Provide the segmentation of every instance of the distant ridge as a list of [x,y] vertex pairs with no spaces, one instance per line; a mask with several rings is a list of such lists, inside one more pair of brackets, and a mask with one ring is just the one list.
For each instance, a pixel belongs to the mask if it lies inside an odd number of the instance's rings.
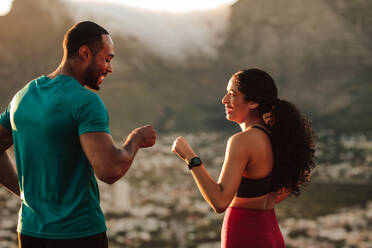
[[[115,71],[105,81],[100,94],[110,113],[111,125],[114,134],[119,134],[140,124],[154,123],[157,129],[164,132],[177,131],[224,130],[233,126],[226,121],[221,100],[229,77],[238,69],[250,67],[260,67],[272,74],[278,84],[280,97],[291,100],[310,116],[317,129],[328,128],[341,132],[372,131],[372,106],[370,99],[372,91],[372,1],[353,0],[326,1],[322,0],[305,1],[292,0],[278,1],[241,0],[232,6],[232,14],[225,41],[219,49],[217,58],[208,58],[195,56],[188,58],[184,66],[162,60],[137,43],[135,37],[118,37],[113,34],[116,48],[116,55],[113,66]],[[50,72],[59,64],[62,53],[61,44],[64,32],[73,22],[64,7],[57,1],[33,0],[16,0],[10,14],[0,18],[0,106],[4,109],[9,102],[12,95],[31,79]]]

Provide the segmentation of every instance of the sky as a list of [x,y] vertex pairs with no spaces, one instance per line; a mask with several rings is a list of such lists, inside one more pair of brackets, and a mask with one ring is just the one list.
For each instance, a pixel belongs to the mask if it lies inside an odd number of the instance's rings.
[[229,5],[237,1],[238,0],[155,0],[157,1],[151,0],[134,0],[136,1],[130,0],[67,0],[73,2],[90,2],[88,3],[96,2],[115,3],[134,7],[143,9],[161,11],[165,11],[177,13],[183,12],[187,12],[191,11],[212,9],[218,7]]
[[[239,0],[128,0],[59,0],[68,8],[71,16],[76,22],[84,20],[91,20],[101,24],[112,32],[126,36],[131,36],[148,48],[154,53],[168,59],[181,61],[188,56],[200,55],[214,58],[217,54],[217,48],[223,43],[224,39],[223,35],[228,25],[228,20],[230,16],[231,5]],[[0,15],[4,15],[8,14],[12,6],[13,0],[0,0]],[[47,4],[49,1],[42,1]]]
[[0,16],[2,16],[8,14],[8,13],[11,9],[13,0],[0,0]]
[[166,59],[182,62],[189,56],[194,56],[217,57],[217,48],[224,42],[226,30],[231,12],[231,5],[238,0],[180,0],[176,1],[162,0],[77,0],[60,0],[72,11],[69,11],[76,22],[83,20],[92,20],[101,24],[109,30],[113,34],[121,34],[127,36],[135,37],[137,41],[149,49],[155,54]]
[[[223,6],[230,5],[238,0],[175,0],[137,0],[81,0],[65,0],[67,1],[79,3],[85,2],[86,3],[114,3],[143,9],[161,11],[166,11],[176,13],[194,11],[199,10],[205,10]],[[0,0],[0,15],[6,15],[10,11],[12,6],[13,0]]]

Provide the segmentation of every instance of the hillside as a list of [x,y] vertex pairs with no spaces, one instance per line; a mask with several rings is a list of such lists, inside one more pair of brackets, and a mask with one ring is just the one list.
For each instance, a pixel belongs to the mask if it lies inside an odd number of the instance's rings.
[[[265,68],[273,74],[277,81],[281,97],[287,98],[293,101],[312,116],[318,126],[331,127],[342,130],[371,129],[372,119],[366,116],[366,112],[372,112],[367,100],[372,91],[372,38],[370,30],[362,29],[361,24],[369,28],[371,23],[372,3],[367,1],[337,1],[338,5],[331,1],[316,0],[312,1],[297,1],[293,0],[281,1],[260,1],[249,0],[238,2],[235,6],[227,41],[221,52],[222,61],[232,69],[236,68],[257,66]],[[353,4],[353,8],[348,7]]]
[[[233,126],[224,119],[224,110],[220,100],[224,93],[227,82],[232,73],[242,68],[253,67],[261,67],[271,73],[278,83],[280,97],[293,101],[310,116],[317,128],[331,128],[343,132],[372,130],[372,120],[367,113],[372,113],[372,107],[369,99],[372,92],[372,17],[372,4],[367,1],[357,0],[353,1],[341,0],[336,2],[319,0],[307,1],[286,0],[278,2],[274,0],[263,1],[253,0],[239,0],[232,8],[232,13],[224,44],[220,47],[218,58],[190,57],[183,65],[161,59],[137,42],[135,37],[129,36],[125,37],[112,34],[115,42],[116,55],[113,64],[115,72],[106,79],[99,94],[109,109],[113,134],[117,134],[145,123],[154,123],[158,131],[190,131],[216,129],[220,130]],[[40,75],[50,73],[58,64],[62,53],[61,44],[64,32],[73,22],[64,8],[58,1],[37,0],[16,0],[10,14],[0,18],[0,29],[2,33],[0,40],[0,106],[4,109],[13,94],[29,80]]]

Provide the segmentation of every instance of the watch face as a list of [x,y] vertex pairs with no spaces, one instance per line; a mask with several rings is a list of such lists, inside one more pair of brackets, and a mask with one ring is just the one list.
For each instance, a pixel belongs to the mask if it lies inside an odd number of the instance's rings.
[[192,159],[191,162],[193,166],[199,166],[201,163],[201,161],[199,157],[196,157]]
[[189,164],[189,169],[191,169],[193,167],[200,166],[202,163],[199,157],[195,157],[192,159],[191,160]]

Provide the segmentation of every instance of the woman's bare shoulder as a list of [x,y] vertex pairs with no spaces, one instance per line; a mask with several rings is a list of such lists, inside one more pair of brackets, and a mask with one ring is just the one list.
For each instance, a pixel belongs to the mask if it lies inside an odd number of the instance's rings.
[[266,136],[266,135],[263,131],[256,128],[255,128],[250,127],[245,130],[235,134],[230,137],[231,140],[243,142],[251,142],[252,140],[255,141],[260,139],[264,136]]
[[236,146],[242,146],[246,148],[255,144],[260,140],[260,134],[256,131],[258,130],[251,129],[250,130],[246,130],[235,134],[230,137],[228,141],[228,144]]

